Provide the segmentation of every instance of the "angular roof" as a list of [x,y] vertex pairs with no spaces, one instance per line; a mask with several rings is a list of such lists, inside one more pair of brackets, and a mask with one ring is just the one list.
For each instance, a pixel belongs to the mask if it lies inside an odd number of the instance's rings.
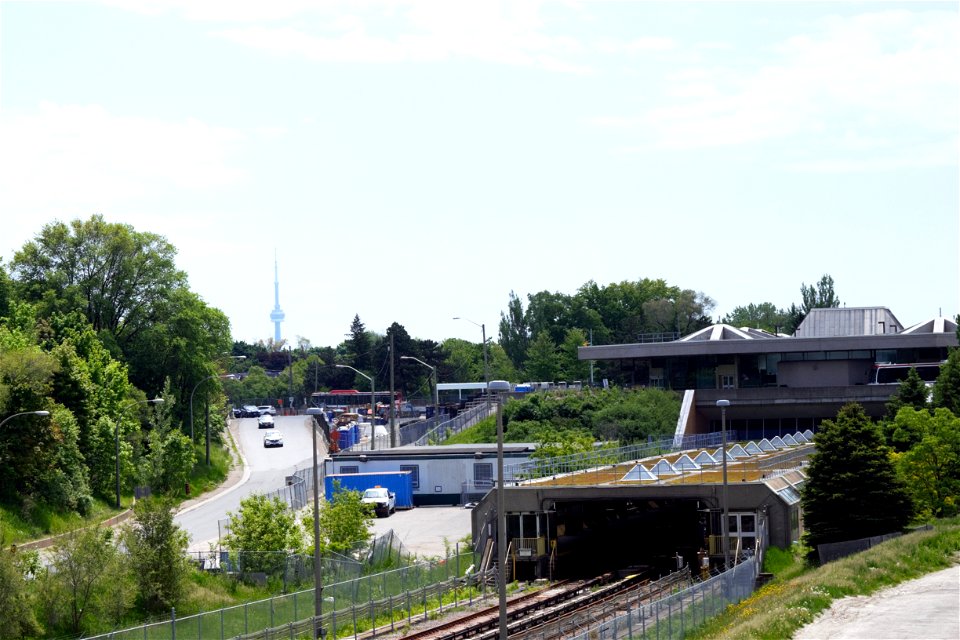
[[637,464],[621,478],[621,481],[654,481],[658,480],[658,477],[650,472],[643,464]]
[[938,317],[914,325],[904,330],[902,333],[909,334],[940,333],[956,333],[958,324],[954,321],[944,317]]
[[727,324],[712,325],[681,338],[678,342],[716,341],[766,339],[777,338],[778,336],[762,330],[747,327],[737,328]]

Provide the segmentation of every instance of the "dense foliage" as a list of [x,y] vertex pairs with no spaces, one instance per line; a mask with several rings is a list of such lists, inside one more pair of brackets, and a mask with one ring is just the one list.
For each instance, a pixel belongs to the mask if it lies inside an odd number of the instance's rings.
[[901,531],[911,519],[914,510],[909,495],[891,460],[889,448],[884,443],[880,426],[869,419],[860,405],[850,404],[842,407],[835,420],[824,421],[815,436],[816,452],[812,457],[807,473],[808,479],[802,490],[802,504],[806,529],[806,542],[814,551],[819,544],[850,540]]
[[[655,389],[587,389],[580,391],[537,392],[507,400],[504,406],[504,440],[510,442],[538,442],[542,449],[537,456],[566,455],[591,449],[594,441],[617,441],[623,444],[670,437],[675,430],[680,408],[680,398],[676,393]],[[449,439],[449,443],[496,442],[496,421],[491,417],[472,428]]]

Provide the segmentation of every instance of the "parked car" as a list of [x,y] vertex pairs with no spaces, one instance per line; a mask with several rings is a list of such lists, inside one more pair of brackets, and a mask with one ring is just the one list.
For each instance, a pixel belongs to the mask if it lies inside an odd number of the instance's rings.
[[263,436],[263,444],[264,448],[275,447],[283,447],[283,437],[281,432],[276,430],[270,430]]
[[394,493],[383,487],[374,487],[365,490],[362,497],[362,502],[368,504],[372,504],[374,509],[375,514],[379,517],[387,517],[395,511],[396,498]]
[[269,405],[262,405],[257,407],[259,415],[268,414],[274,416],[276,415],[276,410],[273,406]]
[[269,414],[264,414],[259,416],[258,423],[258,428],[273,428],[275,424],[273,416]]
[[260,413],[258,407],[254,405],[243,405],[241,409],[241,413],[239,417],[243,418],[252,417],[259,417]]

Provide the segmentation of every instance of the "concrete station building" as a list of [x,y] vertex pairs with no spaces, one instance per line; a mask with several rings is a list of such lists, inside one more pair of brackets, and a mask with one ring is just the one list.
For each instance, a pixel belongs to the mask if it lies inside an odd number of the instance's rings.
[[[666,451],[607,461],[591,470],[541,474],[533,463],[512,467],[505,477],[508,565],[515,578],[563,577],[633,567],[654,572],[666,571],[680,563],[699,566],[705,556],[712,567],[722,563],[721,480],[715,463],[724,453],[715,450],[722,425],[717,400],[729,400],[725,423],[732,445],[726,455],[753,450],[747,457],[728,458],[728,499],[731,548],[746,551],[757,544],[787,547],[803,533],[799,497],[804,481],[803,468],[813,449],[813,435],[822,420],[834,418],[843,405],[857,401],[872,417],[881,417],[897,385],[885,383],[879,372],[923,364],[937,371],[949,348],[957,346],[957,324],[941,317],[905,329],[886,307],[813,309],[792,337],[716,324],[675,341],[581,347],[580,360],[616,361],[632,375],[633,385],[672,389],[684,394],[675,437]],[[485,563],[496,557],[496,492],[490,492],[473,511],[473,539]],[[706,454],[714,459],[694,468],[687,464]]]

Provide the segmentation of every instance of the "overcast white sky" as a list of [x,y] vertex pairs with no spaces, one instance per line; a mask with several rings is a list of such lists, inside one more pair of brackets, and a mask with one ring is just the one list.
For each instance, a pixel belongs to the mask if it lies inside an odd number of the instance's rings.
[[543,290],[573,294],[581,284],[657,278],[716,299],[715,318],[749,302],[799,303],[799,287],[830,273],[846,306],[886,305],[905,325],[958,312],[958,122],[960,87],[958,3],[493,2],[116,0],[100,2],[1,2],[0,17],[0,253],[5,263],[48,222],[101,215],[161,235],[176,246],[193,290],[231,319],[235,339],[251,342],[272,337],[274,250],[278,256],[284,338],[335,346],[357,313],[369,329],[382,333],[395,320],[416,338],[480,340],[479,329],[453,315],[484,323],[493,336],[511,290],[522,296]]

